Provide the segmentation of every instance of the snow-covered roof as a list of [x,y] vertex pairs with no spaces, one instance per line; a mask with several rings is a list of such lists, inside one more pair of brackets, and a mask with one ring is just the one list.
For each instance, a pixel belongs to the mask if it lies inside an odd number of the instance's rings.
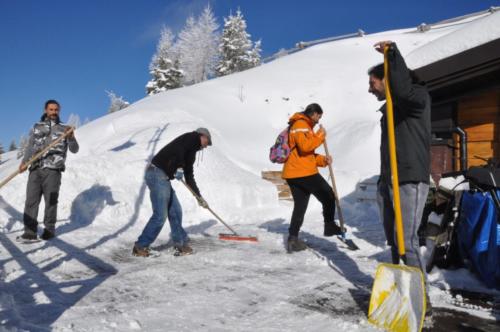
[[416,69],[474,48],[500,38],[500,11],[495,11],[488,15],[477,19],[452,32],[425,44],[407,55],[406,60],[409,67]]

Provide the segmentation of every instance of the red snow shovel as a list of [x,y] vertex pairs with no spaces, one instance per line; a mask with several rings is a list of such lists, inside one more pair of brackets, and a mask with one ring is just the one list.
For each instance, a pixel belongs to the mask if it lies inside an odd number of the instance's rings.
[[[253,236],[244,236],[239,234],[235,231],[226,223],[208,206],[206,207],[218,221],[224,225],[227,229],[231,231],[231,233],[220,233],[219,236],[220,241],[221,240],[240,241],[255,242],[259,242],[258,241],[257,237]],[[201,198],[191,189],[193,188],[189,187],[185,181],[181,179],[180,181],[184,184],[189,191],[199,200]]]
[[[27,168],[41,157],[50,149],[56,145],[63,140],[67,136],[75,130],[72,126],[70,129],[65,132],[59,137],[30,159],[25,165],[26,169]],[[21,173],[19,169],[18,169],[0,183],[0,188],[2,187],[10,181],[16,176]]]

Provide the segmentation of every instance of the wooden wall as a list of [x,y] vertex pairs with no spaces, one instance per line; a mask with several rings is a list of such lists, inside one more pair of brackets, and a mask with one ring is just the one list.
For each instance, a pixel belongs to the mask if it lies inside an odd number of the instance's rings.
[[468,140],[468,166],[475,166],[485,164],[485,161],[475,157],[489,158],[493,157],[500,160],[500,87],[495,87],[479,94],[462,98],[458,101],[457,124],[467,132]]

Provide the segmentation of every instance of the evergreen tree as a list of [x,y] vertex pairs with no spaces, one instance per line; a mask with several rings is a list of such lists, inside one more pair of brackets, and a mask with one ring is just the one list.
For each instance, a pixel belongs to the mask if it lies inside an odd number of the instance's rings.
[[9,147],[9,151],[13,151],[17,150],[17,148],[15,140],[12,140],[12,141]]
[[80,122],[80,117],[76,114],[71,113],[69,116],[68,120],[66,124],[70,126],[72,126],[76,128],[80,127],[81,121]]
[[117,111],[121,110],[129,106],[131,104],[130,103],[124,100],[122,96],[118,96],[112,91],[106,91],[107,94],[110,100],[110,105],[108,109],[108,113],[113,113]]
[[207,5],[196,21],[193,17],[188,17],[184,29],[180,32],[178,44],[180,64],[182,69],[184,70],[185,76],[183,81],[186,85],[199,83],[213,76],[217,60],[218,48],[218,42],[219,36],[217,30],[219,26],[209,4]]
[[216,68],[216,72],[217,76],[222,76],[241,71],[254,67],[260,64],[261,42],[257,41],[252,49],[252,42],[249,35],[246,30],[247,26],[246,22],[239,8],[235,15],[231,15],[224,19],[224,27],[219,47],[220,56],[220,60]]
[[5,152],[3,146],[1,142],[0,145],[0,164],[2,160],[2,154]]
[[146,86],[147,95],[152,95],[164,91],[177,88],[182,85],[183,71],[179,68],[180,66],[179,56],[174,44],[175,37],[170,29],[164,27],[161,32],[161,36],[157,46],[157,50],[152,59],[150,66],[150,73],[152,77]]
[[19,148],[17,154],[17,159],[19,159],[23,157],[26,149],[28,145],[29,141],[29,140],[26,136],[22,135],[20,139]]

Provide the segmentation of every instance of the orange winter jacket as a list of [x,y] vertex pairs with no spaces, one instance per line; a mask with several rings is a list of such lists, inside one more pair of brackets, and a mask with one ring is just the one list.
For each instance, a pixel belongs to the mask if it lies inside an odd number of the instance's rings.
[[319,172],[317,166],[323,167],[327,166],[325,156],[319,155],[315,153],[315,149],[319,147],[324,141],[325,137],[323,133],[318,134],[313,131],[313,123],[307,116],[301,113],[295,113],[290,119],[289,123],[291,124],[289,138],[289,145],[292,150],[288,158],[283,167],[282,178],[286,179],[304,177],[316,174]]

